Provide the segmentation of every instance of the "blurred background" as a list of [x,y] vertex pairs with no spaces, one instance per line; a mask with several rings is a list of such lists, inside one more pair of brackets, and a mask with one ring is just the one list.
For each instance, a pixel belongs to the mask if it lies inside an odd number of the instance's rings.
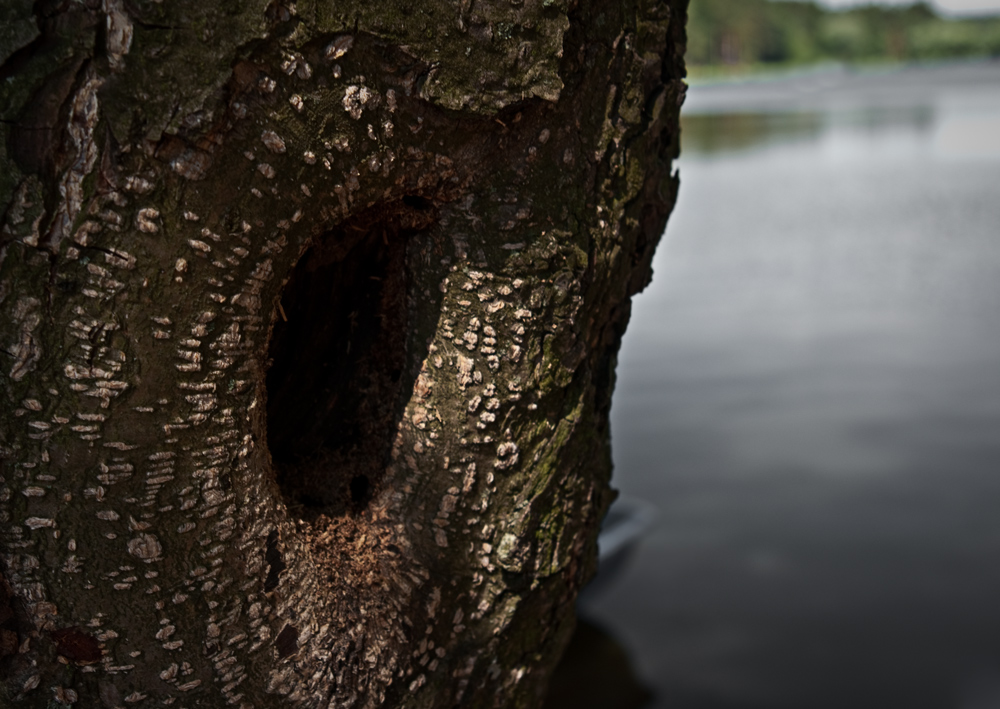
[[[859,6],[764,0],[690,0],[691,85],[684,111],[680,199],[657,254],[653,284],[638,298],[620,358],[613,410],[614,483],[624,497],[647,502],[656,512],[625,568],[601,591],[581,600],[584,634],[604,631],[603,664],[620,668],[627,656],[638,683],[611,695],[623,706],[678,709],[1000,709],[1000,59],[1000,0]],[[574,706],[611,707],[614,702],[592,691]]]

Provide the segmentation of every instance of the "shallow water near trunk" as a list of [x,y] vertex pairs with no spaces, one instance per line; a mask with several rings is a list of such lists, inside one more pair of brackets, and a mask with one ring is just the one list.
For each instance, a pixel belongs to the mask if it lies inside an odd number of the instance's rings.
[[693,86],[685,107],[680,201],[656,257],[654,283],[638,298],[620,357],[612,416],[616,488],[657,505],[659,518],[616,585],[584,610],[622,640],[661,708],[978,708],[1000,706],[1000,352],[1000,62],[857,72],[833,69],[747,84]]

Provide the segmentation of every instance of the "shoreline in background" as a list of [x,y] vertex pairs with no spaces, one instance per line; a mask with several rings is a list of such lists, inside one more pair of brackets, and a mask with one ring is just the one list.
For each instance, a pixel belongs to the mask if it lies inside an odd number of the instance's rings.
[[1000,58],[1000,13],[958,17],[941,15],[926,1],[906,5],[864,5],[841,9],[830,9],[811,1],[739,0],[692,0],[688,14],[688,45],[686,53],[690,77],[696,81],[727,77],[802,70],[829,63],[858,67],[968,59]]
[[913,63],[864,68],[829,65],[806,71],[764,74],[745,79],[694,83],[688,93],[682,113],[682,147],[698,147],[690,142],[695,119],[730,116],[729,121],[742,120],[756,115],[781,114],[798,119],[823,113],[838,120],[847,117],[870,117],[873,111],[903,112],[918,122],[926,122],[932,114],[956,100],[967,103],[977,95],[976,91],[992,94],[1000,89],[1000,59],[983,60],[957,60],[928,63]]
[[949,58],[903,61],[890,60],[866,62],[825,61],[805,64],[789,64],[777,65],[764,63],[725,68],[719,67],[688,67],[688,75],[685,80],[688,85],[700,87],[722,85],[769,83],[791,79],[837,75],[882,75],[910,69],[933,69],[968,66],[1000,64],[1000,57],[959,57]]

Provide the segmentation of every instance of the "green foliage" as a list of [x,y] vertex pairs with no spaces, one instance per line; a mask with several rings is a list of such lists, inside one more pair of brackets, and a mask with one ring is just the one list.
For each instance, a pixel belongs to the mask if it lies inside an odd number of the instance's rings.
[[819,61],[868,62],[1000,56],[1000,17],[968,19],[948,19],[937,16],[927,2],[895,7],[867,5],[839,11],[828,10],[812,2],[763,0],[690,0],[687,57],[691,67],[745,67],[759,65],[801,64]]

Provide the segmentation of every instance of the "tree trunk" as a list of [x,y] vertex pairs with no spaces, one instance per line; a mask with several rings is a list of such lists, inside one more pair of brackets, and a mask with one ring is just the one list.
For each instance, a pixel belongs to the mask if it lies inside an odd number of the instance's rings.
[[674,200],[686,0],[432,0],[411,4],[386,0],[224,0],[8,0],[0,11],[0,207],[0,344],[3,364],[0,466],[0,703],[28,707],[469,707],[538,705],[572,627],[574,596],[594,571],[597,527],[611,498],[608,418],[616,354],[633,295],[649,280],[651,256]]

